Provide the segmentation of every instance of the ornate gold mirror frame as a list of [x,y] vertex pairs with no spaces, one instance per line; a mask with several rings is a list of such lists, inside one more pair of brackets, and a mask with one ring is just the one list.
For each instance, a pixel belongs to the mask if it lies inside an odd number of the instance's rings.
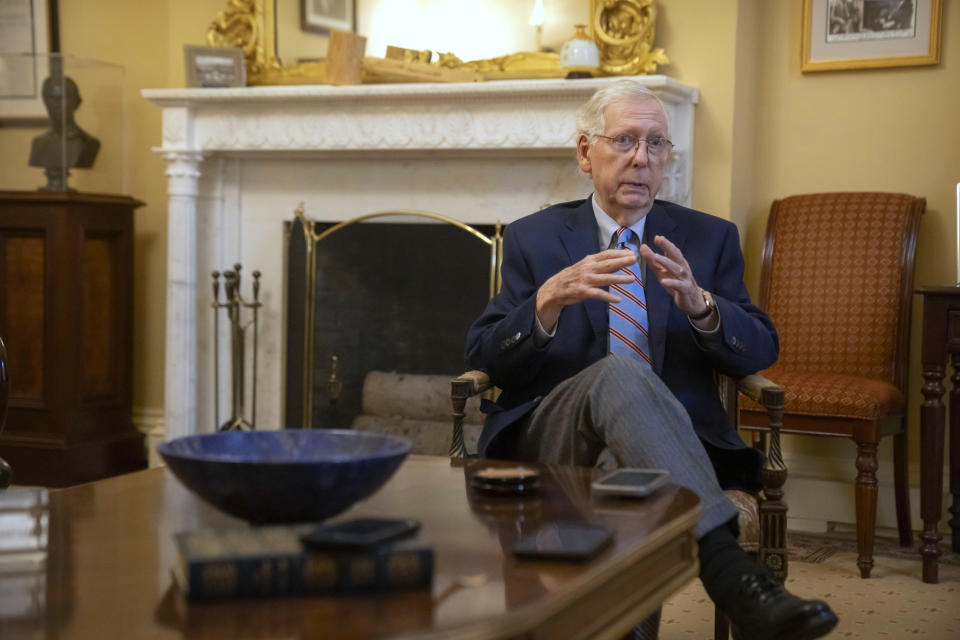
[[207,32],[207,41],[212,46],[242,48],[245,54],[247,70],[247,82],[251,85],[315,84],[324,82],[325,62],[309,62],[287,66],[281,65],[276,56],[276,20],[274,0],[228,0],[228,7],[220,12],[210,25]]
[[[242,48],[245,53],[248,85],[316,84],[325,82],[325,61],[306,62],[294,65],[282,65],[276,56],[276,17],[274,0],[228,0],[228,6],[219,13],[208,28],[207,39],[211,46]],[[653,48],[656,13],[655,0],[590,0],[589,27],[600,53],[600,72],[605,75],[627,75],[655,73],[658,65],[669,61],[662,48]],[[520,52],[495,58],[464,62],[451,53],[441,54],[437,65],[447,69],[462,69],[482,73],[485,79],[563,77],[559,54],[544,52]]]

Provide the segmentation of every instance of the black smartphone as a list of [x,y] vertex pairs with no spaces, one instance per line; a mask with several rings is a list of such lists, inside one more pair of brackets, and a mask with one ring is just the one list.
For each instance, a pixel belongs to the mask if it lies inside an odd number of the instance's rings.
[[669,477],[669,471],[661,469],[642,469],[624,468],[612,472],[591,484],[594,493],[602,495],[645,497],[666,483]]
[[555,522],[546,524],[535,531],[522,537],[513,547],[514,554],[521,557],[587,561],[605,548],[612,541],[612,532],[607,528],[596,524]]
[[359,518],[341,522],[321,525],[312,531],[300,537],[306,547],[321,549],[338,548],[360,548],[374,546],[411,535],[419,529],[420,522],[410,519]]

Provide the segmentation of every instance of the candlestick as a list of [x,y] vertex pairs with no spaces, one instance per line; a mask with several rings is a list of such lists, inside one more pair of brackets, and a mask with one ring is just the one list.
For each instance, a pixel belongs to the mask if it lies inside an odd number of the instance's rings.
[[534,7],[531,14],[530,21],[530,25],[535,27],[536,43],[536,51],[542,51],[542,30],[544,22],[544,15],[543,0],[535,0]]

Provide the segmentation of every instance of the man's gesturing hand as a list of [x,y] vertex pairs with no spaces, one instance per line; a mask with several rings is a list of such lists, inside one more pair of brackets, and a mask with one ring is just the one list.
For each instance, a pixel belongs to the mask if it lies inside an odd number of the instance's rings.
[[633,277],[618,271],[636,262],[636,255],[630,249],[604,250],[603,252],[590,255],[552,276],[538,290],[536,300],[536,314],[543,328],[548,332],[553,331],[563,307],[592,298],[612,302],[620,302],[619,297],[602,288],[617,283],[628,283]]
[[[651,273],[655,275],[662,286],[673,298],[676,305],[688,315],[697,315],[705,311],[706,305],[701,291],[694,278],[688,263],[681,252],[673,243],[663,236],[656,235],[653,242],[663,251],[664,255],[655,254],[646,244],[640,246],[640,253]],[[706,318],[710,323],[712,323],[712,318]]]

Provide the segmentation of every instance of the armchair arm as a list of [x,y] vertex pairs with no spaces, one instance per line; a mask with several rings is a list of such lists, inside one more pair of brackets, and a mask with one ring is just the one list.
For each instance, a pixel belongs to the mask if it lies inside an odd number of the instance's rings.
[[764,390],[777,391],[782,392],[779,386],[775,383],[759,374],[753,374],[736,380],[737,389],[742,393],[756,402],[765,406],[763,394]]
[[465,414],[465,406],[468,399],[491,388],[492,386],[488,373],[474,369],[461,375],[451,381],[451,400],[453,408],[453,432],[449,454],[449,457],[462,458],[467,456],[463,438],[463,425]]

